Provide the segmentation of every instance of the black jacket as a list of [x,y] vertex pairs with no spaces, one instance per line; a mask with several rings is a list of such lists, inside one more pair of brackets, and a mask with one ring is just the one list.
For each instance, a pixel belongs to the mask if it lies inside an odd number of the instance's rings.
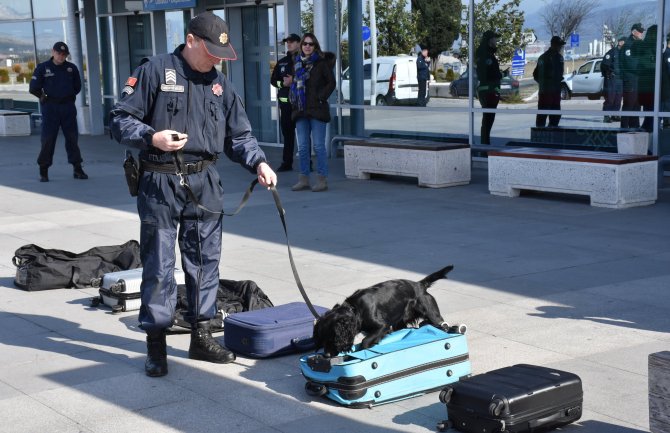
[[624,89],[631,91],[637,89],[638,78],[640,62],[641,50],[642,49],[641,42],[637,40],[631,35],[626,41],[623,46],[620,53],[620,66],[624,84]]
[[274,87],[278,88],[277,97],[280,103],[289,103],[289,94],[290,86],[286,88],[283,84],[283,78],[288,75],[293,76],[294,73],[293,68],[293,62],[292,55],[288,54],[277,62],[273,70],[271,78],[271,83]]
[[430,77],[428,65],[422,53],[419,53],[417,57],[417,63],[416,61],[417,71],[417,80],[429,80]]
[[601,65],[601,73],[603,77],[610,79],[614,78],[621,79],[620,56],[620,49],[617,45],[608,51],[603,58]]
[[538,60],[537,65],[533,73],[534,80],[539,83],[539,92],[543,93],[560,92],[561,88],[561,83],[563,79],[564,67],[564,61],[563,57],[558,50],[551,48],[541,55]]
[[292,114],[293,120],[303,117],[329,122],[331,120],[328,99],[334,90],[336,86],[335,78],[333,70],[336,59],[334,54],[330,52],[325,52],[323,57],[315,62],[310,72],[310,76],[305,85],[305,110],[300,112],[294,104]]
[[477,75],[479,82],[479,86],[490,86],[492,91],[495,87],[499,89],[502,77],[502,73],[500,72],[499,63],[495,55],[495,49],[490,47],[483,47],[481,45],[475,54],[476,58]]

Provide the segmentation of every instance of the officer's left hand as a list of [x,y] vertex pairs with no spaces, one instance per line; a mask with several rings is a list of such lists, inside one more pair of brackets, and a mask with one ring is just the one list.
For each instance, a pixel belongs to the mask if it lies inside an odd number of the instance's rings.
[[263,186],[268,187],[277,185],[277,176],[276,174],[267,163],[263,162],[257,166],[257,172],[259,183]]

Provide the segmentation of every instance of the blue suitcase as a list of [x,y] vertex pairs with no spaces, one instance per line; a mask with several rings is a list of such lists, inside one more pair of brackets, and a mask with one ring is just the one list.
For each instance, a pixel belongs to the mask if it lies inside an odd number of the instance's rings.
[[[296,302],[262,309],[229,314],[224,320],[224,343],[227,348],[238,354],[255,358],[262,358],[283,355],[296,352],[311,350],[314,346],[312,339],[313,328],[315,319],[305,303],[301,302]],[[323,307],[314,306],[318,314],[322,314],[329,310]]]
[[351,407],[368,407],[412,397],[439,390],[445,386],[471,374],[471,367],[466,339],[465,335],[448,333],[428,324],[417,329],[403,329],[389,334],[376,345],[366,350],[358,350],[327,359],[319,352],[301,357],[300,362],[301,371],[307,382],[305,386],[307,393],[313,396],[325,396],[343,405]]

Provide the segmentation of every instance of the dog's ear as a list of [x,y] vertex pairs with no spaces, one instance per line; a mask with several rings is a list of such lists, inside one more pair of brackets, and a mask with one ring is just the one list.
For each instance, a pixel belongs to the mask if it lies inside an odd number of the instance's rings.
[[349,315],[341,315],[335,323],[335,331],[333,344],[339,352],[346,352],[350,351],[354,343],[354,340],[359,331],[355,316]]

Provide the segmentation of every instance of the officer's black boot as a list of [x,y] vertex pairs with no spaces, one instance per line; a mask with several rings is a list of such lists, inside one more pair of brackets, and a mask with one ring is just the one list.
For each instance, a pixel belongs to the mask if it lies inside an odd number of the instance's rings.
[[164,331],[157,334],[147,334],[147,357],[145,363],[145,372],[147,376],[154,377],[160,377],[168,374],[166,344],[166,335]]
[[48,167],[46,167],[40,166],[39,173],[40,171],[40,182],[49,182],[48,173]]
[[215,363],[228,363],[232,362],[236,359],[235,354],[225,348],[213,337],[211,333],[209,321],[204,322],[198,322],[195,328],[191,332],[191,340],[189,350],[189,358],[192,359],[205,361]]
[[76,179],[88,179],[88,175],[84,172],[82,167],[81,164],[74,164],[74,168],[73,177]]

